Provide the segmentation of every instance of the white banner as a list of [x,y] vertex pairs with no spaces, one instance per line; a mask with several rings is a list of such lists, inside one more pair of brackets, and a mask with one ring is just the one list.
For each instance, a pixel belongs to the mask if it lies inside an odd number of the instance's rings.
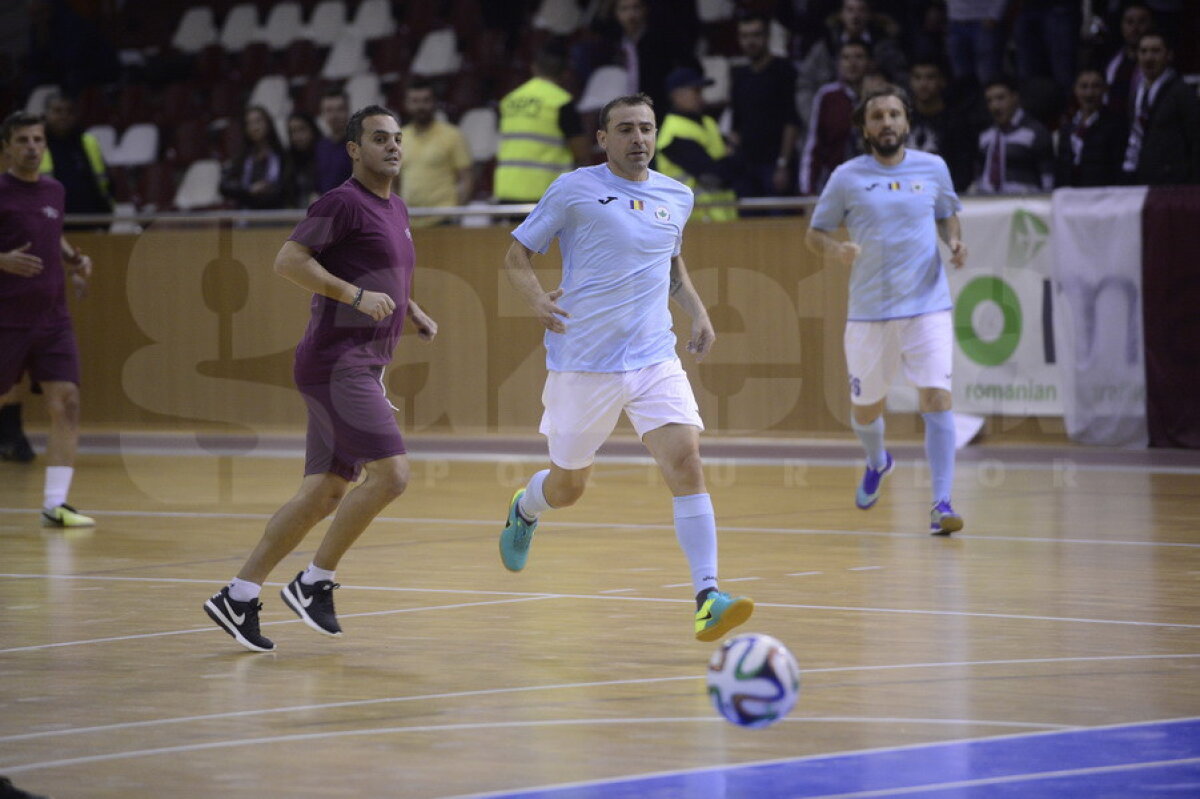
[[1096,445],[1142,447],[1148,446],[1141,279],[1142,269],[1142,214],[1146,187],[1113,187],[1096,189],[1062,189],[1053,194],[1055,283],[1058,345],[1062,363],[1066,430],[1072,440]]
[[[954,307],[955,349],[952,391],[955,411],[992,416],[1060,416],[1063,412],[1061,378],[1054,335],[1054,298],[1051,290],[1050,201],[1045,198],[966,200],[960,219],[969,255],[966,266],[958,270],[946,264]],[[916,390],[898,386],[889,393],[889,407],[898,410],[916,410]]]

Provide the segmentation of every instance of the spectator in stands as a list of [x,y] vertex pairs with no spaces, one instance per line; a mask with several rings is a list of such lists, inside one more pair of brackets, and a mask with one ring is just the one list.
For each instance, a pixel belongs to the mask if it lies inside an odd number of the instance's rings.
[[732,68],[730,93],[731,127],[730,137],[742,166],[742,175],[734,187],[740,197],[785,196],[794,193],[794,159],[800,131],[800,121],[794,106],[796,70],[790,61],[773,55],[768,48],[769,20],[765,15],[753,14],[741,18],[737,24],[739,46],[749,62]]
[[1014,22],[1013,39],[1015,45],[1017,76],[1023,83],[1037,77],[1050,77],[1065,92],[1074,82],[1080,27],[1080,0],[1022,0]]
[[686,66],[700,71],[700,65],[695,56],[696,34],[694,10],[687,18],[668,21],[663,13],[653,18],[648,0],[612,0],[597,16],[593,49],[600,51],[591,59],[597,63],[615,63],[624,66],[629,73],[625,94],[632,95],[641,92],[650,96],[660,116],[669,108],[665,83],[666,77],[673,69]]
[[1173,49],[1165,34],[1152,31],[1142,35],[1138,44],[1138,63],[1140,82],[1134,100],[1134,111],[1122,167],[1127,182],[1142,185],[1187,184],[1200,183],[1200,105],[1195,88],[1187,84],[1172,66]]
[[838,53],[838,79],[821,87],[815,97],[799,171],[799,192],[803,195],[818,195],[835,167],[859,152],[853,128],[853,111],[862,93],[862,85],[871,63],[868,45],[858,40],[843,42]]
[[1000,72],[1005,44],[1002,19],[1008,0],[947,0],[948,31],[947,46],[952,71],[957,90],[963,93],[971,92],[991,79]]
[[812,101],[820,89],[838,78],[838,59],[841,47],[845,42],[858,41],[865,43],[875,64],[889,80],[904,74],[906,70],[906,59],[897,37],[899,25],[891,18],[873,14],[868,0],[842,0],[838,14],[827,21],[823,36],[810,47],[799,65],[796,106],[807,130],[811,130],[810,112],[816,107]]
[[316,188],[317,194],[322,194],[340,185],[350,177],[352,166],[346,147],[345,135],[350,115],[348,95],[342,91],[334,89],[325,92],[320,101],[319,115],[328,135],[317,140],[315,158]]
[[[474,190],[473,162],[464,136],[455,125],[436,119],[437,99],[432,83],[425,79],[413,78],[406,89],[405,112],[409,122],[401,127],[403,156],[399,177],[401,197],[409,209],[430,207],[464,205],[470,200]],[[410,226],[419,227],[451,222],[453,218],[411,216]]]
[[713,83],[694,69],[684,67],[675,70],[667,77],[666,86],[672,107],[664,117],[657,136],[657,171],[683,183],[693,190],[695,198],[692,219],[699,221],[729,221],[737,218],[736,196],[731,187],[733,178],[738,170],[734,167],[716,120],[703,112],[702,88]]
[[988,111],[994,123],[979,135],[978,142],[976,179],[971,188],[974,194],[1021,194],[1047,192],[1053,188],[1054,155],[1049,133],[1045,127],[1020,107],[1020,96],[1015,79],[1001,74],[986,83],[984,93]]
[[572,95],[562,84],[566,68],[566,46],[562,40],[552,39],[540,49],[533,62],[533,76],[502,99],[499,108],[499,126],[500,141],[494,178],[494,194],[500,203],[536,203],[553,180],[565,171],[588,163],[591,155],[590,142],[585,136],[581,119],[572,102]]
[[1137,69],[1137,50],[1139,38],[1153,27],[1153,19],[1148,7],[1140,3],[1133,3],[1127,7],[1121,16],[1120,24],[1121,46],[1108,62],[1105,69],[1105,77],[1108,88],[1105,105],[1129,122],[1132,99],[1140,84],[1140,74]]
[[243,127],[243,151],[227,165],[219,187],[222,195],[235,203],[236,207],[246,209],[267,209],[284,207],[288,180],[286,157],[269,112],[261,106],[249,106],[244,114]]
[[1127,127],[1122,117],[1102,104],[1107,87],[1100,69],[1086,68],[1079,72],[1073,88],[1075,111],[1064,118],[1057,131],[1055,181],[1057,187],[1081,187],[1114,185],[1121,182],[1121,166],[1128,138]]
[[295,111],[289,117],[287,122],[289,143],[287,153],[287,159],[290,170],[290,194],[288,206],[298,208],[306,208],[316,197],[316,147],[321,135],[315,120],[311,115],[305,112]]
[[956,191],[964,191],[969,185],[973,176],[973,160],[969,121],[964,113],[948,105],[945,94],[947,87],[945,70],[939,62],[930,60],[914,61],[909,72],[909,84],[913,105],[910,114],[910,133],[906,145],[908,149],[937,154],[946,162]]
[[108,171],[99,143],[94,136],[83,131],[78,124],[78,116],[74,100],[61,92],[48,96],[45,108],[45,127],[47,148],[41,166],[41,172],[52,176],[63,185],[66,192],[66,213],[71,214],[109,214],[113,209]]

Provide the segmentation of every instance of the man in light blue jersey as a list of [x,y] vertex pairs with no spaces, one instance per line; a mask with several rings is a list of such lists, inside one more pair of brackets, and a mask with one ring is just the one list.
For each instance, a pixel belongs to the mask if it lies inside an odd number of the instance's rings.
[[[907,380],[918,388],[920,408],[925,424],[925,447],[932,477],[931,534],[947,535],[963,528],[963,521],[950,504],[955,462],[955,436],[951,406],[952,346],[951,298],[937,243],[939,237],[948,245],[954,267],[962,267],[967,257],[957,213],[961,208],[944,161],[939,156],[904,148],[910,125],[909,104],[903,90],[891,86],[869,93],[855,110],[854,123],[861,129],[867,153],[838,166],[820,196],[805,241],[810,249],[851,267],[848,316],[844,344],[850,380],[853,428],[867,451],[867,465],[856,495],[856,506],[865,511],[879,499],[882,479],[894,468],[894,460],[884,447],[884,413],[886,393],[900,365]],[[845,223],[850,240],[842,242],[831,234]]]
[[[682,232],[695,203],[690,188],[649,168],[656,144],[655,114],[649,97],[639,94],[616,98],[600,111],[596,141],[608,156],[605,164],[578,169],[557,178],[525,221],[516,228],[504,265],[509,279],[544,327],[548,374],[543,394],[545,410],[539,431],[548,439],[550,468],[538,472],[512,498],[500,543],[501,560],[510,571],[523,570],[539,515],[551,509],[573,505],[583,495],[595,456],[624,411],[658,465],[673,496],[676,537],[688,560],[696,593],[695,638],[714,642],[752,615],[753,601],[718,591],[716,525],[699,455],[699,433],[703,428],[694,395],[676,352],[668,301],[673,298],[693,321],[687,348],[700,361],[709,351],[716,337],[707,312],[689,278],[681,252]],[[545,291],[532,268],[533,253],[544,254],[557,236],[564,261],[561,284]]]

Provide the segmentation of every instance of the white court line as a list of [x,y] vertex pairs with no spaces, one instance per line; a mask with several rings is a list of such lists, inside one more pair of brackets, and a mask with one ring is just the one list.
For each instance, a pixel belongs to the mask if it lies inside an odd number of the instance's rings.
[[[671,770],[603,779],[527,787],[482,793],[462,794],[440,799],[488,799],[492,797],[502,797],[522,792],[537,792],[581,788],[593,788],[626,782],[632,779],[644,780],[685,775],[695,775],[755,767],[808,762],[849,756],[880,755],[917,751],[945,744],[965,744],[1024,739],[1030,739],[1059,734],[1063,731],[1049,731],[996,736],[990,736],[945,742],[930,742],[856,750],[848,750],[797,757],[789,757],[697,768]],[[1193,721],[1198,717],[1187,717],[1176,719],[1159,719],[1150,721],[1074,728],[1078,730],[1095,731],[1132,729],[1184,721]]]
[[[1177,759],[1061,770],[1036,772],[987,778],[946,782],[927,783],[915,786],[851,792],[808,797],[808,799],[869,799],[873,797],[887,797],[990,785],[1012,784],[1032,781],[1075,776],[1095,775],[1152,769],[1167,766],[1200,763],[1200,757],[1191,757]],[[1101,786],[1093,786],[1097,789]]]
[[[2,766],[7,774],[21,773],[35,770],[128,759],[140,757],[246,746],[314,740],[407,733],[443,732],[576,726],[642,725],[676,723],[724,724],[729,723],[717,715],[698,717],[674,717],[575,719],[462,723],[437,725],[400,726],[308,733],[302,733],[161,747],[14,765]],[[783,720],[792,723],[921,723],[924,719],[846,718],[796,717]],[[934,719],[926,721],[937,724],[990,726],[994,723],[984,720],[956,719]],[[1017,726],[1025,728],[1044,728],[1050,725],[1039,723],[994,722],[995,726]],[[1055,726],[1054,731],[1078,728]]]
[[809,576],[820,575],[824,573],[820,571],[806,571],[804,572],[789,573],[785,576]]
[[[784,603],[756,602],[758,607],[837,612],[895,614],[903,615],[1001,619],[1058,623],[1104,624],[1156,628],[1200,629],[1200,624],[1139,621],[1131,620],[1044,616],[930,609],[836,606]],[[618,601],[691,604],[693,600],[656,597],[636,597],[599,594],[571,594],[563,593],[478,591],[470,589],[440,589],[394,588],[375,586],[346,586],[355,590],[445,593],[501,595],[542,599],[570,599],[589,600],[602,599]],[[143,582],[204,582],[218,585],[221,580],[198,580],[194,578],[147,578],[76,575],[0,574],[0,577],[73,580],[97,580]],[[94,643],[104,643],[141,638],[194,633],[209,628],[189,628],[182,630],[37,645],[0,650],[0,654]],[[267,622],[266,624],[297,623],[292,620],[285,622]],[[395,612],[416,612],[420,608]]]
[[[209,632],[213,630],[213,625],[205,627],[150,633],[145,633],[94,639],[89,639],[0,649],[1,654],[42,650],[89,644],[110,643],[141,639]],[[434,606],[428,606],[380,611],[338,614],[338,618],[351,618],[456,609],[489,605],[504,604],[554,598],[554,595],[534,595],[504,599]],[[298,624],[302,621],[298,618],[276,621],[262,622],[261,627]]]
[[[742,533],[780,535],[876,537],[929,541],[931,536],[923,532],[908,532],[781,527],[761,527],[721,525],[719,533]],[[1034,537],[955,533],[954,538],[958,540],[1029,543],[1099,545],[1200,549],[1200,543],[1068,538]],[[152,518],[174,518],[264,520],[271,518],[272,513],[189,512],[149,511],[89,508],[89,512],[102,517],[109,516]],[[554,520],[553,525],[563,531],[576,530],[590,531],[598,528],[638,531],[645,530],[674,530],[673,524],[643,524],[611,521],[579,522]],[[373,522],[421,525],[451,525],[497,527],[494,520],[424,517],[402,517],[378,516]],[[37,515],[39,509],[22,509],[0,508],[0,515]]]
[[[704,679],[702,675],[690,675],[511,687],[333,702],[166,718],[0,736],[0,743],[5,742],[184,723],[189,723],[275,714],[320,711],[395,703],[480,697],[484,696],[558,690],[567,690],[662,683]],[[1095,656],[935,662],[827,667],[802,669],[803,675],[855,672],[885,672],[901,670],[950,669],[1003,665],[1031,665],[1185,659],[1200,659],[1200,653]]]
[[857,571],[880,570],[884,567],[880,566],[859,566],[857,567],[848,567],[847,571]]

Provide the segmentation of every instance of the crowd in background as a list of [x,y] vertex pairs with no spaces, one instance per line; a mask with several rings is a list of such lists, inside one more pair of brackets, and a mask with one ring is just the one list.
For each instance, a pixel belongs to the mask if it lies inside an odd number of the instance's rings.
[[[533,123],[562,146],[544,155],[557,171],[599,160],[590,140],[594,117],[573,108],[595,72],[612,64],[626,69],[621,93],[644,92],[653,99],[660,125],[659,167],[718,205],[732,197],[815,196],[836,166],[862,150],[850,116],[859,98],[873,87],[891,82],[908,89],[912,102],[910,147],[943,155],[959,191],[972,194],[1045,192],[1057,187],[1120,184],[1200,183],[1200,3],[1161,0],[739,0],[721,20],[706,19],[700,0],[579,0],[580,27],[563,37],[533,25],[545,0],[391,2],[398,30],[449,25],[465,17],[481,28],[463,62],[478,97],[446,97],[465,81],[421,78],[400,70],[387,97],[405,121],[406,164],[397,188],[413,206],[454,205],[481,199],[535,200],[492,185],[505,171],[506,98],[530,91],[540,57],[550,51],[555,72],[536,87],[546,99],[564,93],[555,116]],[[45,101],[50,149],[44,168],[67,185],[68,212],[109,212],[121,192],[79,119],[77,97],[98,85],[112,93],[133,82],[188,82],[197,58],[150,47],[140,63],[122,46],[150,16],[146,0],[33,0],[5,13],[4,59],[0,60],[0,99],[20,108],[34,87],[53,83],[61,88]],[[351,108],[342,84],[325,80],[316,92],[298,93],[291,117],[275,121],[266,108],[242,105],[221,155],[220,193],[227,208],[299,208],[347,178],[351,169],[342,140]],[[468,101],[498,109],[501,144],[495,163],[474,164],[455,122]],[[727,53],[730,66],[727,100],[706,103],[705,56]],[[171,128],[182,120],[165,119],[163,157],[170,158]]]

